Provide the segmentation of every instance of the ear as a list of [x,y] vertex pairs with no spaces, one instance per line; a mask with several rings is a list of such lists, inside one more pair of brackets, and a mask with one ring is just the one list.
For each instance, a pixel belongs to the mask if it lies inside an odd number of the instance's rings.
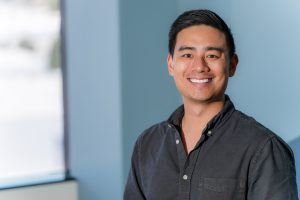
[[167,58],[168,71],[170,76],[173,76],[174,71],[173,62],[173,58],[171,54],[169,52]]
[[234,54],[231,59],[230,61],[229,72],[229,77],[230,77],[234,76],[238,63],[239,59],[238,61],[238,57],[237,54]]

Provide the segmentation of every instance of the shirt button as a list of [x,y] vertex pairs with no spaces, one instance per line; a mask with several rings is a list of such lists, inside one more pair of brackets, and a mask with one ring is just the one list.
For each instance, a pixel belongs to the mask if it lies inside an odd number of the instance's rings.
[[187,175],[183,175],[183,180],[187,180],[188,178],[188,176]]
[[179,144],[179,139],[176,139],[176,144]]
[[207,132],[208,136],[211,136],[212,135],[212,131],[210,130]]

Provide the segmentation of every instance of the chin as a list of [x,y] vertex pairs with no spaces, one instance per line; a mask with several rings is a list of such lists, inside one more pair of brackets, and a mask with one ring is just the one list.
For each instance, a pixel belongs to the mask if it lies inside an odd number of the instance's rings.
[[204,95],[198,96],[200,95],[194,96],[190,96],[190,98],[188,98],[194,102],[203,103],[209,103],[218,101],[222,101],[224,96],[224,94],[222,95]]

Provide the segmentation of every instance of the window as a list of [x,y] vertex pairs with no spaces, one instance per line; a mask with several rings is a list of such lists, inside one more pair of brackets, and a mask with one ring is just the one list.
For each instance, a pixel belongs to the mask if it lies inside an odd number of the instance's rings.
[[60,49],[60,21],[59,0],[0,0],[0,91],[0,188],[12,187],[27,184],[33,184],[47,181],[60,180],[65,179],[65,172],[63,116],[62,79]]

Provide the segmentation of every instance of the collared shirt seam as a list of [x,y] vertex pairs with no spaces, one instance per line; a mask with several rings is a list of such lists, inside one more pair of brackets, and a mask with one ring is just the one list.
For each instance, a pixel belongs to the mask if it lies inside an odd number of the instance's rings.
[[253,157],[250,163],[249,176],[249,181],[251,182],[253,177],[252,172],[253,174],[253,170],[257,163],[257,161],[259,158],[261,151],[265,148],[267,143],[271,142],[271,140],[276,136],[270,136],[272,137],[268,137],[265,141],[262,141],[260,145],[258,147],[257,151],[255,152]]

